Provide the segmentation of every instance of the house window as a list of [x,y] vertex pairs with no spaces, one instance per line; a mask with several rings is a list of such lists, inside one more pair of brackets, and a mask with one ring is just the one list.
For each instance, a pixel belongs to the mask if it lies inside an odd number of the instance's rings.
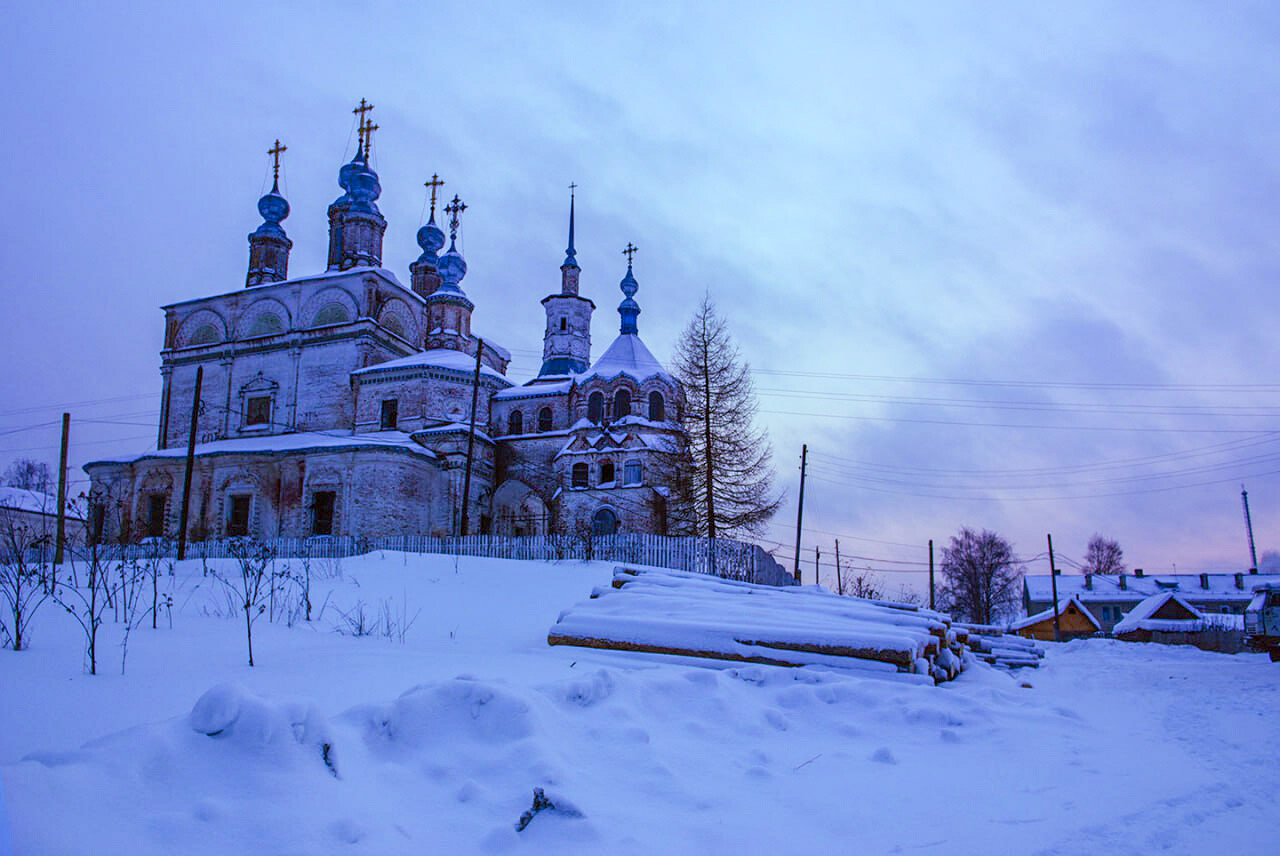
[[523,416],[521,410],[514,410],[509,414],[508,421],[508,434],[523,434]]
[[583,462],[574,463],[572,470],[572,487],[577,488],[584,488],[588,487],[589,473],[589,469],[587,464]]
[[268,425],[271,421],[271,396],[257,396],[246,399],[245,422],[246,426],[259,425]]
[[614,399],[614,408],[613,419],[620,419],[631,414],[631,394],[629,390],[625,389],[619,389],[616,393]]
[[624,465],[624,484],[631,486],[641,484],[642,478],[642,469],[640,461],[627,461]]
[[543,432],[550,431],[553,426],[553,413],[551,407],[544,407],[540,409],[538,416],[538,431]]
[[150,537],[159,537],[165,535],[165,517],[166,495],[157,493],[148,496],[148,513],[146,534]]
[[665,403],[662,394],[656,391],[649,394],[649,418],[653,421],[665,421]]
[[312,535],[332,535],[336,495],[336,491],[318,491],[313,495]]
[[595,391],[589,396],[588,403],[588,420],[594,423],[600,423],[603,417],[603,411],[604,399],[603,394],[599,391]]
[[388,399],[381,402],[381,411],[380,426],[382,430],[392,430],[396,428],[398,423],[398,399]]
[[249,521],[251,502],[251,497],[247,495],[236,495],[229,498],[229,510],[226,528],[227,536],[245,536],[249,534]]
[[617,516],[611,509],[605,508],[601,508],[595,514],[592,519],[592,536],[606,536],[615,534],[618,530],[619,526],[619,520]]
[[615,481],[615,470],[614,463],[608,459],[600,463],[600,480],[601,484],[608,484]]

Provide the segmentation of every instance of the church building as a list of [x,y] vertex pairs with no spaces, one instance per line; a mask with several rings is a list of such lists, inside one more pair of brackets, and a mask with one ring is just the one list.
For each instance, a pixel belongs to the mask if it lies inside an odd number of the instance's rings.
[[282,225],[291,209],[279,190],[280,143],[273,148],[275,182],[257,204],[263,221],[250,235],[245,288],[165,305],[161,408],[156,450],[87,464],[97,511],[89,526],[107,539],[178,535],[189,438],[195,438],[187,530],[191,539],[247,535],[258,537],[583,533],[666,533],[667,512],[659,460],[682,446],[680,387],[639,337],[632,245],[627,245],[618,337],[593,362],[589,328],[596,303],[580,293],[571,195],[567,248],[558,290],[544,298],[543,362],[537,375],[519,386],[506,376],[511,353],[472,331],[474,304],[461,285],[468,268],[455,240],[465,204],[456,195],[444,208],[449,234],[436,224],[437,176],[431,180],[431,215],[416,237],[422,253],[410,267],[408,288],[381,262],[386,221],[376,205],[382,188],[369,159],[374,125],[362,100],[356,154],[337,173],[343,194],[328,207],[329,264],[323,273],[289,278],[290,241]]

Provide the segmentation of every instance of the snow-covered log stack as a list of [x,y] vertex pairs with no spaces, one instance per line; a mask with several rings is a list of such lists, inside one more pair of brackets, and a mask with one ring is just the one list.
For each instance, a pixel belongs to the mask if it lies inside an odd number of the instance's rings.
[[1037,667],[1045,652],[1043,647],[1032,640],[1013,634],[1006,634],[1002,628],[988,625],[958,624],[954,626],[958,632],[965,634],[965,642],[976,658],[991,664],[1007,668]]
[[589,600],[563,612],[548,634],[548,644],[679,655],[788,666],[818,665],[921,676],[938,681],[953,679],[964,667],[964,649],[947,615],[913,606],[842,597],[812,588],[781,588],[731,581],[694,573],[640,570],[616,567],[612,586],[596,588]]

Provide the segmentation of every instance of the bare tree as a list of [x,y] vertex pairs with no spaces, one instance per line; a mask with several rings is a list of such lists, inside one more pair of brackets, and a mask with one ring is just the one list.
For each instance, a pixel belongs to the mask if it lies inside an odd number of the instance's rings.
[[3,611],[0,615],[0,644],[11,646],[16,652],[29,646],[28,624],[49,595],[47,553],[43,548],[49,544],[49,536],[44,527],[27,522],[21,512],[6,508],[0,508],[0,600]]
[[964,620],[985,625],[993,623],[999,616],[1011,612],[1017,605],[1022,574],[1019,563],[1009,542],[988,529],[978,533],[966,527],[952,537],[949,546],[942,550],[941,572],[943,579],[940,601],[943,609],[954,613]]
[[682,333],[672,365],[683,389],[683,408],[677,414],[688,439],[662,454],[659,464],[660,474],[671,492],[669,502],[670,528],[679,534],[721,537],[759,533],[781,505],[781,497],[773,489],[772,447],[764,430],[754,425],[757,408],[749,365],[743,360],[708,295]]
[[25,489],[45,494],[50,493],[54,486],[53,474],[49,465],[44,462],[28,458],[21,458],[13,461],[5,470],[0,479],[7,486]]
[[238,575],[224,575],[217,571],[212,572],[242,610],[245,618],[249,667],[254,666],[252,642],[252,627],[256,619],[267,610],[268,604],[270,576],[268,569],[273,559],[271,549],[251,538],[235,538],[229,546],[229,551],[237,563]]
[[844,594],[854,597],[872,600],[879,600],[884,598],[884,590],[879,575],[867,569],[848,568],[840,570],[839,584]]
[[[64,582],[54,592],[55,601],[77,621],[84,635],[85,655],[90,675],[96,675],[97,655],[97,637],[106,611],[111,605],[117,592],[115,584],[116,576],[113,572],[113,548],[92,541],[78,557],[76,550],[71,552],[71,584]],[[83,564],[87,573],[84,585],[80,585],[77,570],[77,564]]]
[[1125,572],[1126,567],[1123,561],[1123,552],[1118,542],[1095,533],[1089,541],[1086,550],[1082,569],[1085,573],[1096,574],[1120,574]]

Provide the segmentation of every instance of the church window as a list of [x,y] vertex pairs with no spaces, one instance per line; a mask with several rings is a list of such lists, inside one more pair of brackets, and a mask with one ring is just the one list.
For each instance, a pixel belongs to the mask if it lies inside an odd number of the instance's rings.
[[245,425],[249,426],[256,425],[268,425],[271,421],[271,396],[256,396],[247,398],[245,412]]
[[211,324],[203,324],[198,327],[191,336],[187,345],[193,346],[209,344],[218,342],[220,338],[217,328]]
[[567,329],[567,319],[564,317],[560,317],[560,331],[565,332]]
[[245,536],[249,534],[249,521],[251,502],[251,497],[247,495],[234,495],[229,498],[229,509],[225,533],[229,536]]
[[588,487],[589,471],[588,465],[584,462],[574,463],[572,470],[572,487],[577,488],[584,488]]
[[334,324],[345,323],[349,320],[349,315],[345,307],[338,303],[332,303],[321,308],[314,318],[314,326],[321,326]]
[[608,484],[614,482],[616,477],[614,463],[610,460],[606,460],[600,463],[600,484]]
[[641,463],[635,459],[624,463],[624,484],[630,486],[641,484],[642,478],[642,470]]
[[264,312],[255,317],[247,334],[250,337],[269,335],[280,333],[284,330],[283,324],[278,315],[268,312]]
[[595,514],[592,519],[592,536],[607,536],[616,534],[619,527],[619,520],[617,516],[611,509],[605,508],[601,508]]
[[159,537],[165,535],[165,516],[166,496],[161,493],[153,493],[148,496],[148,514],[146,535],[150,537]]
[[313,496],[312,519],[312,535],[332,535],[336,497],[336,491],[317,491]]
[[398,419],[398,399],[388,399],[381,402],[380,428],[383,430],[393,430],[397,427]]
[[538,416],[538,431],[543,432],[550,431],[553,426],[553,413],[551,407],[544,407],[540,409]]
[[101,542],[104,534],[105,526],[106,509],[102,501],[94,502],[92,509],[92,523],[91,544],[97,544]]
[[511,411],[509,415],[508,420],[508,434],[523,434],[523,414],[519,409]]
[[620,419],[631,414],[631,394],[629,390],[624,388],[617,391],[614,397],[614,408],[613,419]]
[[394,314],[386,314],[380,321],[381,325],[388,331],[401,338],[405,338],[405,331],[404,326],[400,319]]
[[649,419],[653,421],[665,421],[665,404],[662,393],[655,391],[650,393],[649,398]]
[[599,391],[595,391],[589,396],[588,403],[588,420],[594,423],[598,423],[603,419],[604,399],[603,394]]

